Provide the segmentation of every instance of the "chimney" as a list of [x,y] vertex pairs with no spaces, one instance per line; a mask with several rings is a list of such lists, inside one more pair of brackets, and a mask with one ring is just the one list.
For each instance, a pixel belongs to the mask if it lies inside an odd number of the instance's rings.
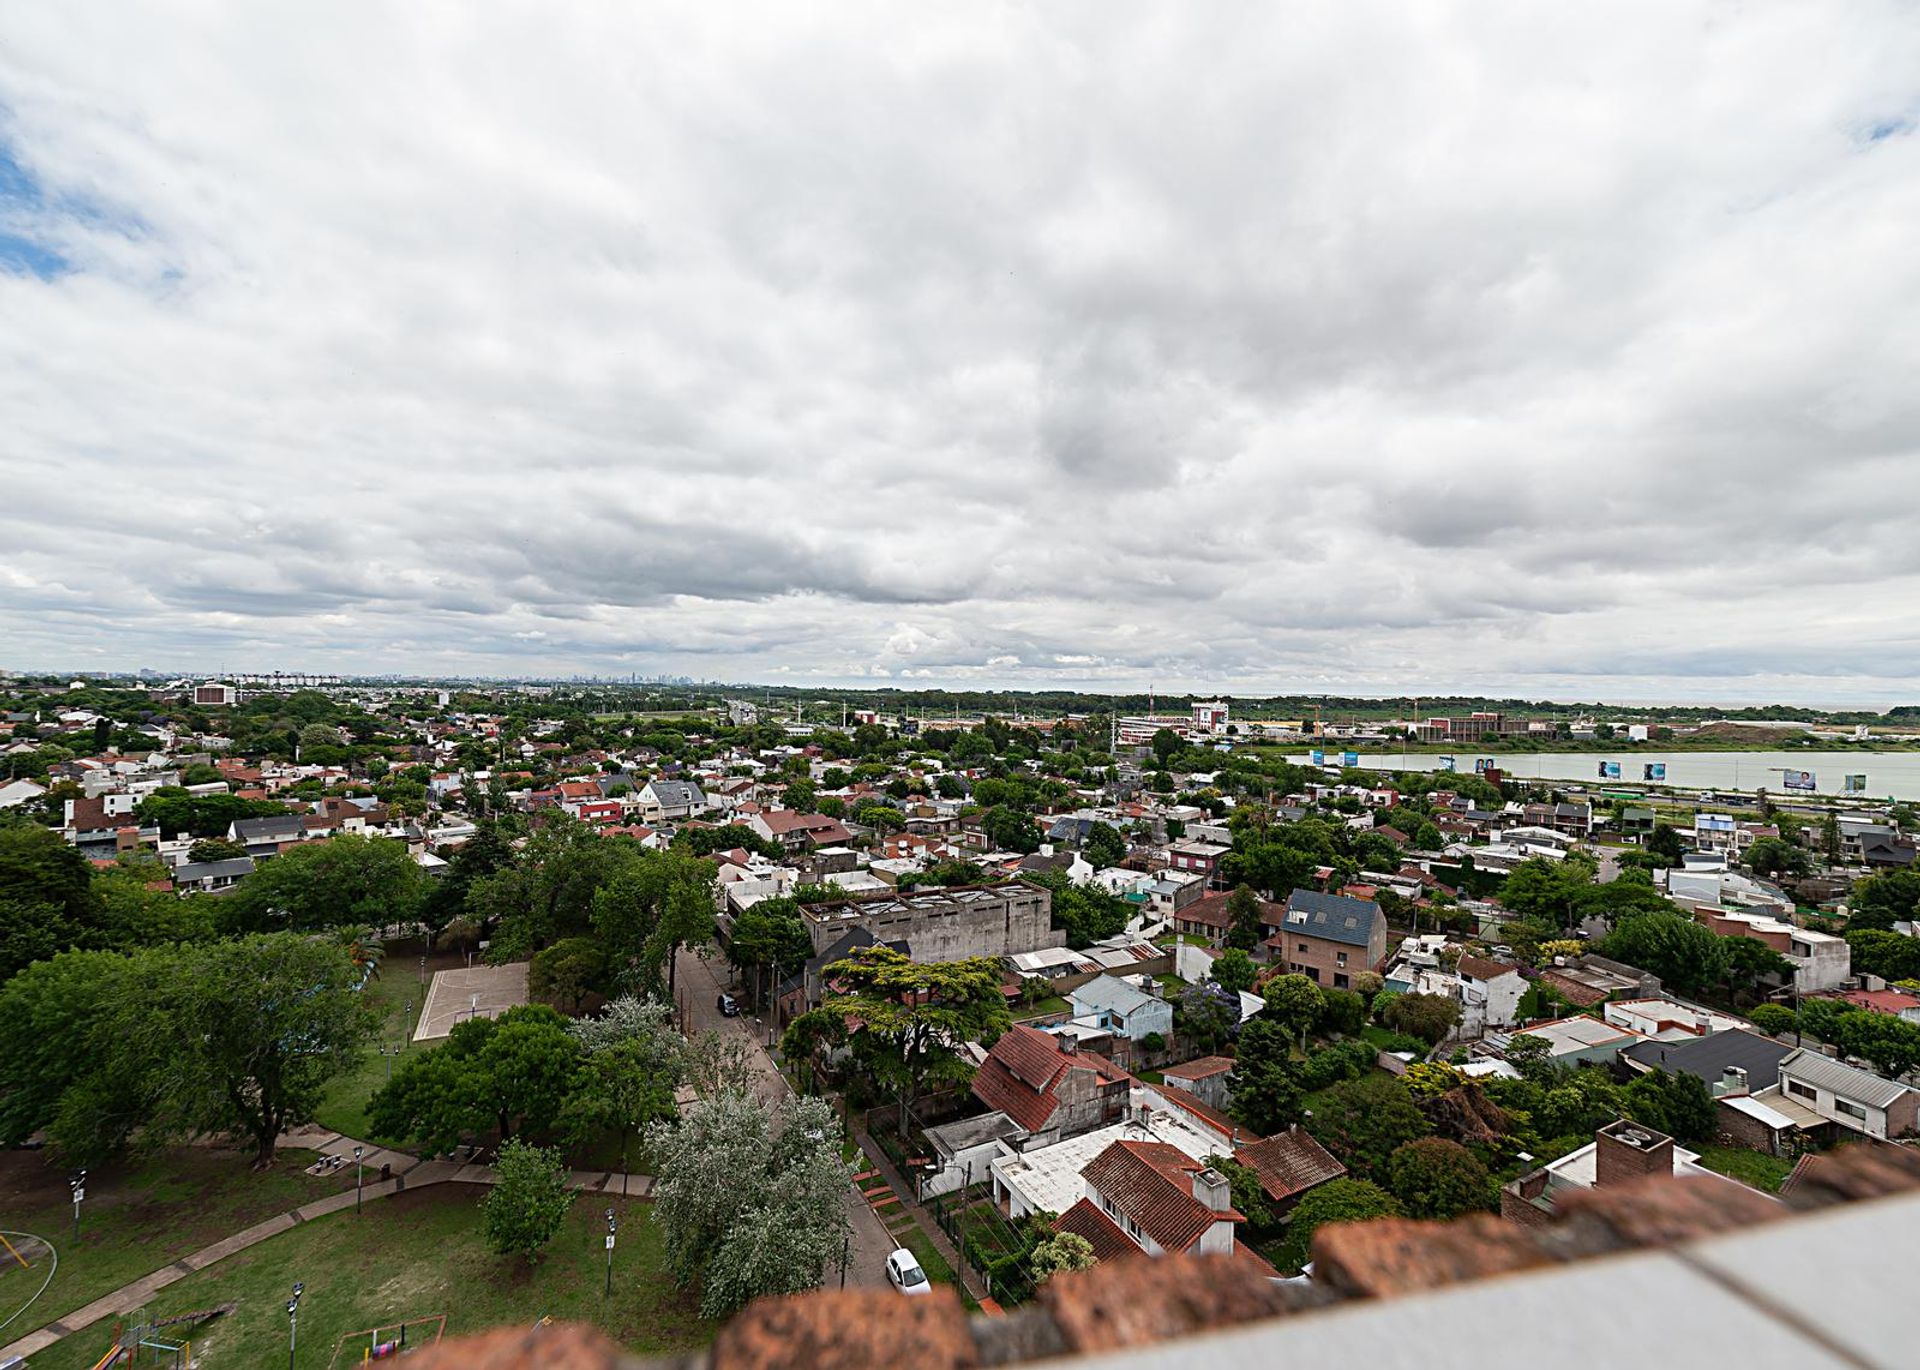
[[1641,1124],[1621,1119],[1596,1132],[1595,1186],[1601,1188],[1619,1184],[1647,1175],[1671,1175],[1673,1165],[1673,1139]]
[[1230,1185],[1225,1176],[1211,1166],[1194,1173],[1192,1182],[1193,1194],[1196,1200],[1215,1212],[1223,1212],[1231,1207]]
[[1076,1055],[1078,1050],[1078,1039],[1070,1033],[1061,1033],[1056,1035],[1058,1050],[1064,1055]]

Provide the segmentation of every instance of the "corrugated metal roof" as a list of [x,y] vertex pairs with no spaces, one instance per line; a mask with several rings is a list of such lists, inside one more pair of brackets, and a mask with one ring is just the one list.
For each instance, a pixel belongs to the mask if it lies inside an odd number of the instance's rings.
[[1881,1109],[1886,1108],[1908,1091],[1906,1086],[1854,1068],[1816,1052],[1800,1049],[1782,1060],[1779,1067],[1780,1075],[1830,1092],[1849,1101]]

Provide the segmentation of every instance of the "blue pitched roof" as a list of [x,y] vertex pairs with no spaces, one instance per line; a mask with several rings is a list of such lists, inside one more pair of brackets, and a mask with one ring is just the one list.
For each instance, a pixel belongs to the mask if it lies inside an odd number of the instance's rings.
[[1298,933],[1362,947],[1368,945],[1377,919],[1385,918],[1377,906],[1367,901],[1343,895],[1334,895],[1296,889],[1288,897],[1282,929],[1288,933]]

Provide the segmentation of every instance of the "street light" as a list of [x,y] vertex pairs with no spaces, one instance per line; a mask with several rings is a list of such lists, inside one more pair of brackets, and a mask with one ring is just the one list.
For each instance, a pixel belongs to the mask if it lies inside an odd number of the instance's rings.
[[361,1210],[363,1190],[363,1170],[362,1161],[364,1150],[364,1146],[356,1145],[353,1153],[356,1164],[356,1213],[358,1214]]
[[612,1260],[616,1237],[617,1220],[614,1209],[610,1205],[605,1212],[607,1231],[605,1239],[606,1265],[606,1280],[603,1298],[610,1297],[611,1289]]
[[299,1302],[304,1290],[304,1284],[296,1281],[292,1287],[292,1294],[287,1302],[286,1307],[290,1322],[289,1370],[294,1370],[294,1361],[297,1344],[297,1317]]
[[385,1060],[386,1066],[386,1079],[390,1084],[392,1077],[392,1061],[402,1050],[401,1044],[388,1045],[384,1044],[378,1049]]
[[414,1026],[412,1001],[408,1000],[405,1006],[405,1016],[404,1021],[406,1026],[401,1043],[403,1049],[410,1041]]
[[85,1196],[86,1170],[81,1168],[70,1180],[73,1206],[73,1236],[76,1243],[80,1235],[81,1205]]

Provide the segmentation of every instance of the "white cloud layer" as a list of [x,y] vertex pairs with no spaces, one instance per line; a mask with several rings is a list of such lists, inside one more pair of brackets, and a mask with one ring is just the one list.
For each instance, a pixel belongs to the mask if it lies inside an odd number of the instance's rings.
[[1461,688],[1589,696],[1891,698],[1920,695],[1920,252],[1920,23],[1909,3],[1052,4],[151,5],[10,4],[0,95],[0,664],[461,671],[681,671],[704,677],[1189,686],[1232,690]]

